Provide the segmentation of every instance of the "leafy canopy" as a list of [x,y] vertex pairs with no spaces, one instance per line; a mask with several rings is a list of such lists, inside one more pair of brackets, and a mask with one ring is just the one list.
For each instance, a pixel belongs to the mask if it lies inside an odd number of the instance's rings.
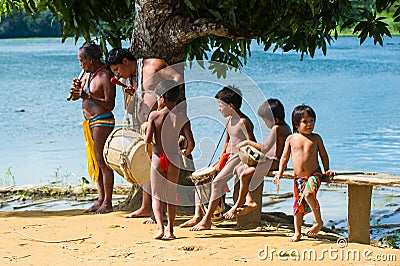
[[[303,55],[308,54],[313,57],[317,49],[321,49],[325,55],[327,47],[338,35],[338,31],[347,28],[354,28],[353,33],[358,34],[361,45],[367,37],[373,38],[375,43],[383,44],[383,36],[392,36],[384,17],[377,15],[384,11],[389,11],[394,22],[400,22],[400,1],[390,0],[352,1],[348,0],[182,0],[180,1],[169,1],[177,4],[175,14],[189,19],[194,22],[199,19],[205,19],[228,27],[233,37],[211,35],[194,39],[185,47],[186,59],[193,60],[209,59],[239,67],[247,63],[247,57],[251,54],[250,45],[252,39],[263,45],[265,51],[271,48],[275,51],[278,47],[286,51],[295,50]],[[113,47],[121,47],[121,40],[129,40],[134,27],[135,1],[127,0],[111,0],[107,1],[85,0],[0,0],[0,14],[13,17],[23,10],[32,17],[36,13],[40,13],[48,9],[53,13],[55,19],[59,21],[63,42],[70,36],[74,37],[76,42],[81,35],[87,41],[97,39],[105,51],[107,42]],[[252,37],[235,35],[235,28],[254,33]]]
[[63,43],[68,37],[73,36],[76,42],[81,36],[88,42],[94,39],[99,41],[103,50],[106,51],[106,46],[108,42],[112,47],[121,47],[121,42],[130,38],[133,28],[133,22],[135,13],[134,2],[129,0],[123,1],[114,0],[110,1],[81,0],[0,0],[0,11],[2,15],[8,15],[13,18],[15,14],[19,15],[23,9],[34,19],[34,15],[49,10],[53,13],[54,19],[59,21]]
[[[308,54],[313,57],[317,48],[326,54],[327,46],[338,37],[338,30],[349,28],[354,28],[353,33],[358,35],[361,45],[367,37],[373,38],[375,43],[383,44],[382,36],[386,35],[392,37],[384,17],[379,17],[377,14],[385,10],[392,10],[394,22],[400,22],[400,2],[391,0],[364,1],[330,0],[294,0],[290,1],[276,0],[221,0],[217,1],[211,0],[184,0],[185,5],[185,15],[193,19],[204,17],[235,27],[239,27],[249,31],[259,30],[259,35],[256,39],[258,43],[263,45],[265,52],[272,47],[275,52],[280,47],[284,52],[295,50],[303,55]],[[238,40],[227,39],[216,36],[209,36],[205,38],[197,39],[187,47],[187,55],[189,59],[208,59],[206,51],[213,51],[211,59],[217,61],[229,63],[234,66],[241,66],[241,59],[246,63],[247,55],[250,55],[250,40],[246,39]]]

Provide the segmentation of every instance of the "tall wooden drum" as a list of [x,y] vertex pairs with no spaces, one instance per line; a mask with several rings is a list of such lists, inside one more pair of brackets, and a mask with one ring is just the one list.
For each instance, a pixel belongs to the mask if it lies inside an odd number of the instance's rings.
[[108,137],[105,143],[103,153],[104,159],[107,166],[125,178],[128,182],[141,185],[149,181],[150,179],[150,174],[151,160],[148,152],[147,145],[140,134],[128,128],[117,128],[119,129],[114,129]]
[[[217,174],[216,168],[212,167],[207,167],[197,170],[191,174],[191,178],[195,186],[196,192],[200,200],[203,212],[206,212],[208,207],[208,203],[211,197],[211,183],[213,179]],[[225,209],[224,198],[223,196],[220,200],[218,205],[213,214],[212,219],[213,222],[217,222],[223,219],[223,214]]]

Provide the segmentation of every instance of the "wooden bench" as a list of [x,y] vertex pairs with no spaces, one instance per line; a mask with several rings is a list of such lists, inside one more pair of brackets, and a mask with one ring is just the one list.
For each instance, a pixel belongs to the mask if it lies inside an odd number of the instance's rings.
[[[348,241],[365,244],[370,244],[370,222],[371,200],[372,190],[373,186],[387,186],[400,187],[400,176],[385,174],[361,172],[337,171],[337,175],[331,178],[324,176],[322,182],[348,185],[348,215],[347,219],[348,225]],[[253,193],[254,199],[258,206],[256,210],[246,215],[237,217],[237,226],[242,229],[255,228],[261,224],[261,216],[262,200],[263,184],[261,184]],[[284,172],[283,178],[293,179],[294,175],[293,171],[288,170]],[[238,187],[238,183],[236,183],[234,191],[234,199],[237,200]],[[267,176],[273,177],[276,172],[270,172]]]

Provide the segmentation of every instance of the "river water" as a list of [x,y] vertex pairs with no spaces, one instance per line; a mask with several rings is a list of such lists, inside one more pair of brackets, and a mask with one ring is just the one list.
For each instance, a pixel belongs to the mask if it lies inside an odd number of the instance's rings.
[[[254,121],[257,140],[262,141],[268,134],[268,130],[256,116],[258,107],[266,98],[279,98],[285,106],[287,123],[291,123],[290,114],[295,106],[303,103],[312,106],[317,115],[315,131],[322,136],[330,158],[331,169],[379,172],[399,175],[400,167],[400,51],[400,37],[387,38],[383,47],[374,46],[371,40],[360,46],[357,37],[341,37],[329,48],[326,57],[319,52],[312,58],[305,56],[303,62],[297,53],[266,52],[254,42],[251,56],[241,72],[229,71],[226,79],[218,79],[206,69],[199,68],[196,63],[186,69],[185,75],[188,110],[196,143],[194,154],[196,169],[207,165],[223,130],[223,120],[217,109],[214,95],[223,85],[234,84],[242,90],[244,98],[243,110]],[[0,186],[31,184],[47,184],[51,182],[79,183],[82,176],[87,176],[83,134],[80,124],[82,117],[80,102],[66,102],[70,80],[79,74],[80,70],[77,59],[77,49],[83,43],[68,40],[63,44],[57,39],[2,40],[0,42],[0,113],[2,118],[0,122]],[[400,219],[400,190],[392,188],[374,189],[371,225],[397,223]],[[345,227],[347,199],[346,189],[322,186],[319,196],[323,218],[328,226]],[[280,211],[291,213],[292,200],[287,200],[271,206],[264,206],[263,211]],[[123,121],[124,113],[121,93],[118,89],[115,113],[117,121]],[[264,192],[274,194],[275,189],[271,182],[265,182]],[[291,181],[284,181],[282,193],[293,190]],[[123,178],[116,176],[116,183],[126,182]],[[312,222],[311,215],[305,221]],[[379,238],[380,232],[374,235]]]

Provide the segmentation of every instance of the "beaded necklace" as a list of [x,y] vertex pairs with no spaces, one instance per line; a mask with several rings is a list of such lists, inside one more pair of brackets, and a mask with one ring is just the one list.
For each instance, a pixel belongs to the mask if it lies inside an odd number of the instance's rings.
[[98,73],[106,67],[104,65],[102,66],[97,69],[96,70],[95,72],[91,72],[89,75],[88,86],[89,91],[90,89],[90,85],[91,81],[95,78]]

